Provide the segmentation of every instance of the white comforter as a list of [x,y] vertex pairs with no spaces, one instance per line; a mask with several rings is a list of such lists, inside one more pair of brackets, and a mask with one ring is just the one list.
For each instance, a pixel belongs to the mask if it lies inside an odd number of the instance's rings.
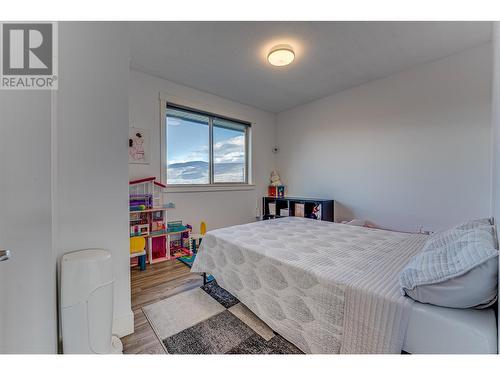
[[219,229],[207,233],[192,268],[192,272],[206,272],[214,275],[219,285],[233,294],[274,330],[307,353],[399,353],[402,347],[412,301],[399,293],[398,274],[409,258],[420,251],[427,236],[386,231],[293,217],[288,217]]

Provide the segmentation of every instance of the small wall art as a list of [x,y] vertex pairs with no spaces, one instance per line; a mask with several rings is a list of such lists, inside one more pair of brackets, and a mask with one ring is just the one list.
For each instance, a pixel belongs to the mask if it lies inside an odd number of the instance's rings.
[[131,127],[129,130],[129,163],[136,164],[150,164],[150,133],[148,129],[143,129]]

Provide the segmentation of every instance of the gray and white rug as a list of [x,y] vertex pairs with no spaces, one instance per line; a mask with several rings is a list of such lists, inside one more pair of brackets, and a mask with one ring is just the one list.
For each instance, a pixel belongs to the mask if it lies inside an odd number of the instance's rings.
[[254,314],[235,297],[212,281],[204,286],[168,298],[159,302],[143,307],[143,311],[167,352],[171,354],[301,354],[302,352],[292,344],[276,333]]

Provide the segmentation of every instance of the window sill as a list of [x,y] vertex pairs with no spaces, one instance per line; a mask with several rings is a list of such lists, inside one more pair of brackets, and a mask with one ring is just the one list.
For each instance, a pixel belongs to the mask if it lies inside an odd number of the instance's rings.
[[166,187],[166,193],[188,193],[203,192],[226,191],[248,191],[256,189],[254,184],[218,184],[216,185],[205,185],[207,186],[199,185],[173,186]]

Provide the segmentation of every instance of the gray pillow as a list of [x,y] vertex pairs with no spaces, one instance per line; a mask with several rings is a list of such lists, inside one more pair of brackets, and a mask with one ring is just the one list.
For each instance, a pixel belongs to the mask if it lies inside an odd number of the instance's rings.
[[475,230],[486,231],[488,234],[487,239],[492,241],[494,246],[494,231],[493,226],[481,224],[473,227],[466,225],[462,225],[456,226],[450,229],[444,230],[430,235],[424,246],[422,251],[433,251],[439,248],[444,246],[448,246],[463,236],[466,230]]
[[491,229],[477,227],[469,230],[454,229],[440,233],[438,238],[431,237],[421,253],[412,258],[400,274],[401,293],[419,302],[454,308],[485,307],[494,303],[497,297],[498,277],[498,250],[495,249],[494,240]]
[[475,219],[466,221],[460,224],[455,226],[454,229],[458,229],[467,230],[474,229],[480,227],[491,226],[491,220],[488,218],[483,218],[481,219]]

